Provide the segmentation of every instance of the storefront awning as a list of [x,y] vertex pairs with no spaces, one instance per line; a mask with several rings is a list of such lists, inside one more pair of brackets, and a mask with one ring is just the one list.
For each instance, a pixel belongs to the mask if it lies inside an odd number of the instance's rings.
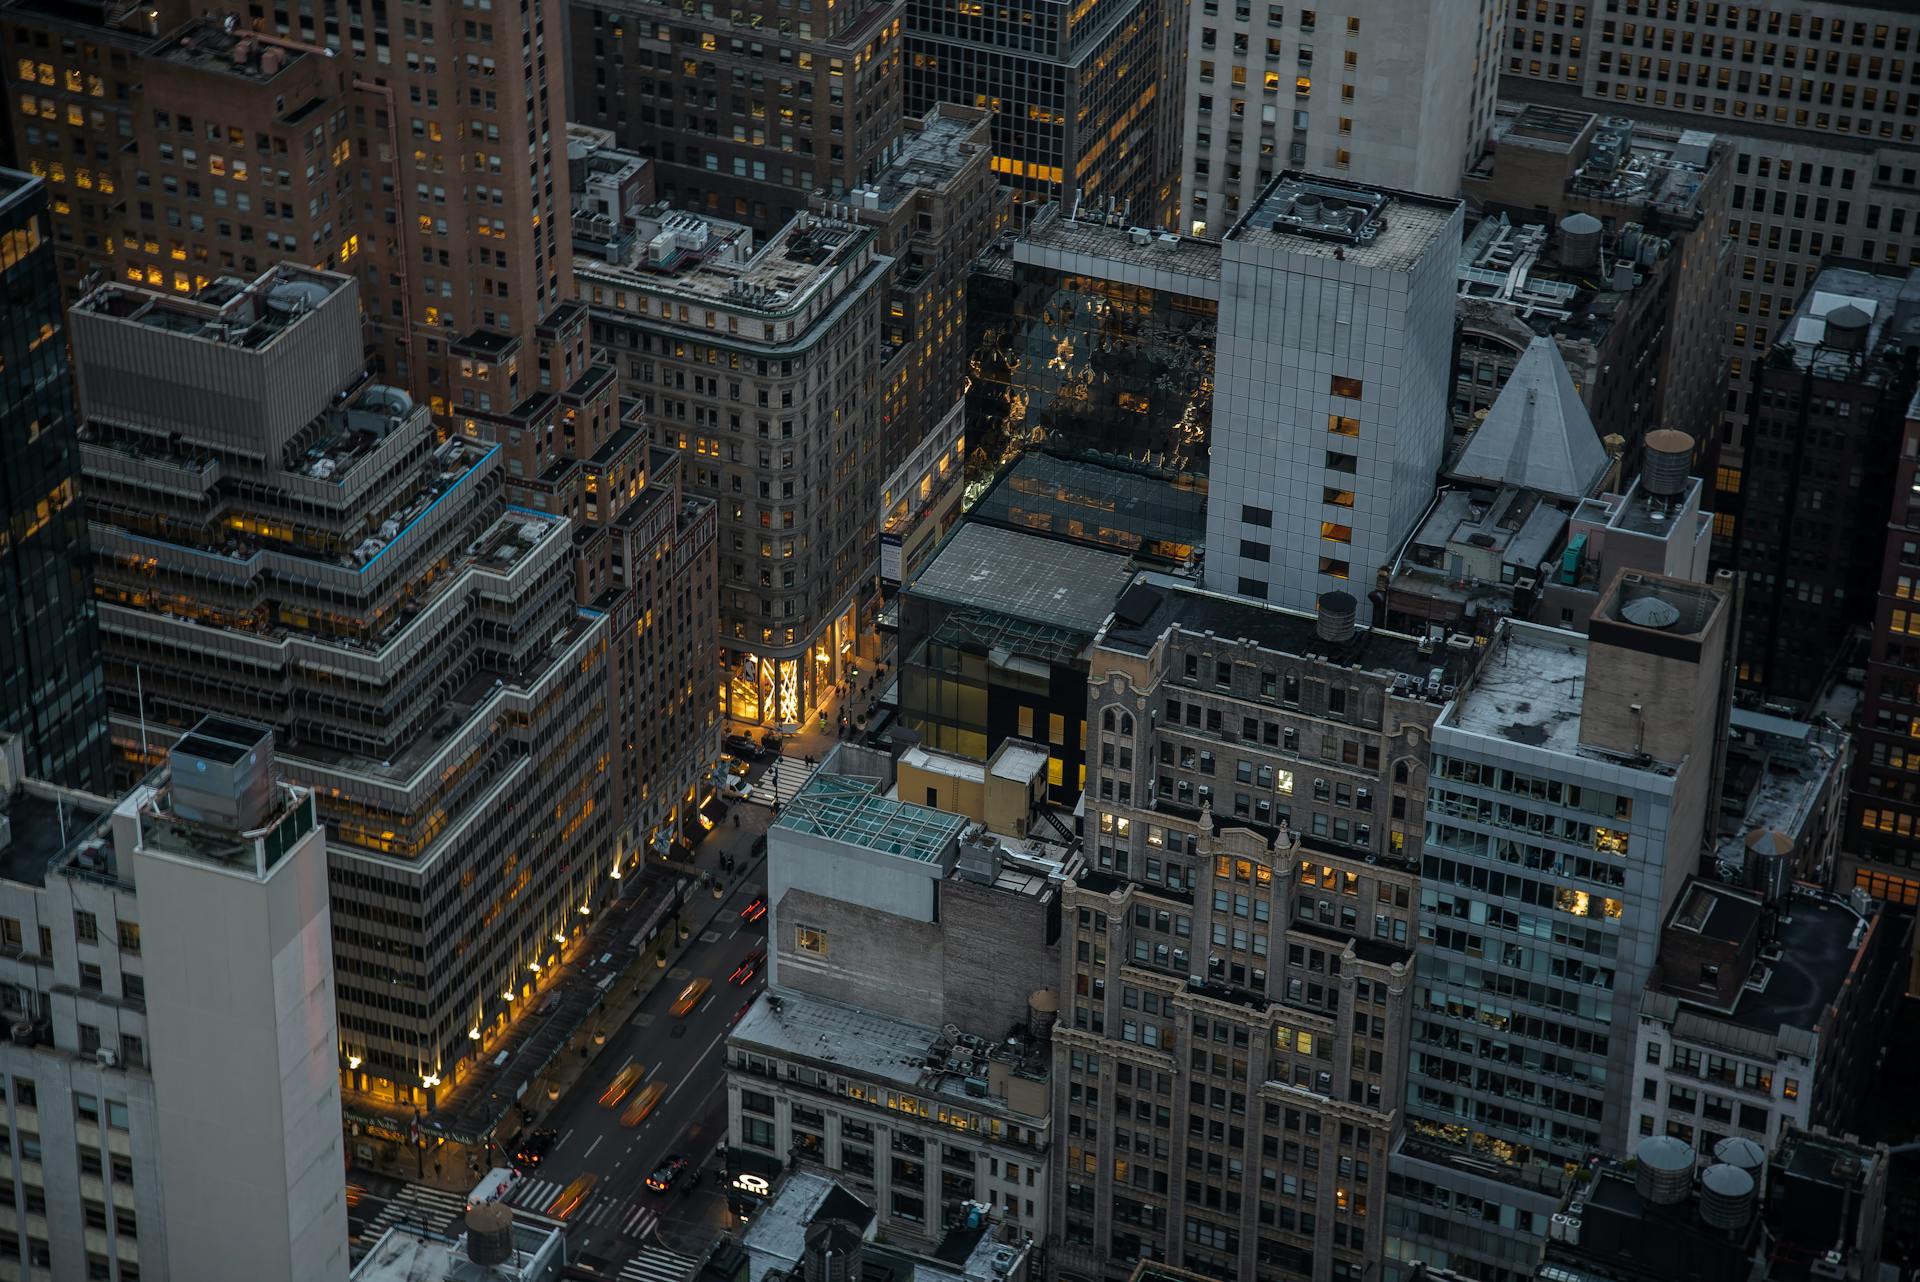
[[716,823],[725,816],[727,809],[726,803],[718,796],[708,797],[706,802],[702,805],[700,813],[712,822]]

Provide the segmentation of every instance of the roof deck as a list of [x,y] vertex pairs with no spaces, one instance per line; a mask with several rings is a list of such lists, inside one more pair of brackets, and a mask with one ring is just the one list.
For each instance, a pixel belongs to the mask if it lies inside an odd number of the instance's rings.
[[968,821],[958,815],[888,798],[883,794],[880,780],[815,772],[775,822],[775,827],[845,842],[861,848],[930,863],[941,862],[954,847]]
[[1275,177],[1226,237],[1226,242],[1271,242],[1296,255],[1337,259],[1359,267],[1408,271],[1428,254],[1462,206],[1460,200],[1356,184],[1299,171],[1286,171]]
[[142,287],[107,282],[74,304],[76,312],[96,314],[224,346],[260,351],[274,344],[306,315],[349,286],[352,278],[281,262],[251,281],[224,275],[191,297],[163,293]]

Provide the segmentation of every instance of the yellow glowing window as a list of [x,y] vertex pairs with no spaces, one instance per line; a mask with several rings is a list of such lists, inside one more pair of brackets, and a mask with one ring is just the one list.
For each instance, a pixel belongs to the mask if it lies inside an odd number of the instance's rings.
[[1274,774],[1275,780],[1274,785],[1276,792],[1285,795],[1290,795],[1294,788],[1294,777],[1293,772],[1286,770],[1276,770]]
[[1326,540],[1344,544],[1351,543],[1352,535],[1352,530],[1350,526],[1326,521],[1322,521],[1320,529],[1321,537]]
[[1350,437],[1357,437],[1360,432],[1360,426],[1357,418],[1338,414],[1328,414],[1328,429],[1329,433]]
[[1310,77],[1302,76],[1297,78],[1295,83],[1296,95],[1304,97],[1311,93],[1311,81]]
[[1281,77],[1279,72],[1270,70],[1264,74],[1264,88],[1269,91],[1277,91],[1281,86]]
[[1327,487],[1323,487],[1323,500],[1325,504],[1348,508],[1354,507],[1354,491]]

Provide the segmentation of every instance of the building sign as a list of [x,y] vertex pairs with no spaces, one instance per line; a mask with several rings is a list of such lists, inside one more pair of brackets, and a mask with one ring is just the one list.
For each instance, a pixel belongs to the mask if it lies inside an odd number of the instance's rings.
[[770,1192],[770,1181],[759,1175],[748,1173],[742,1173],[734,1176],[731,1183],[731,1188],[736,1191],[747,1193],[759,1197],[766,1197]]

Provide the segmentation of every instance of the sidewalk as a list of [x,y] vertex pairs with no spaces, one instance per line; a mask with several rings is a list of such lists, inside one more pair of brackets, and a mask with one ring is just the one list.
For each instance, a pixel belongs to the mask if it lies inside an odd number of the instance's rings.
[[[517,1122],[511,1109],[492,1137],[499,1150],[483,1160],[473,1151],[483,1170],[504,1160],[521,1132],[538,1127],[579,1082],[593,1070],[602,1047],[625,1025],[704,930],[709,929],[722,911],[722,902],[713,898],[709,887],[692,885],[678,917],[679,935],[673,933],[674,918],[667,919],[659,936],[645,944],[608,987],[603,1002],[585,1018],[546,1071],[533,1078],[518,1105],[524,1113]],[[763,807],[736,807],[743,822],[735,829],[730,818],[722,821],[696,848],[689,863],[643,865],[658,882],[640,887],[632,907],[644,917],[648,904],[670,902],[673,882],[683,876],[716,875],[719,853],[724,851],[736,857],[735,873],[720,878],[726,892],[761,873],[752,849],[773,818]],[[389,1162],[353,1167],[356,1177],[383,1176],[460,1192],[472,1188],[474,1177],[464,1145],[450,1144],[427,1150],[423,1161],[402,1147]],[[585,958],[624,940],[634,921],[624,913],[606,932],[596,931],[578,947],[576,958]],[[667,966],[659,966],[658,949],[667,949]]]
[[[860,674],[849,683],[843,683],[822,707],[826,714],[826,729],[821,728],[820,710],[800,729],[790,734],[783,734],[780,752],[786,756],[803,759],[810,756],[817,764],[838,742],[857,741],[865,731],[860,722],[869,704],[896,676],[891,662],[884,665],[884,675],[872,664],[860,664]],[[767,728],[728,720],[724,733],[745,735],[758,743]],[[851,724],[845,737],[840,733],[839,720],[843,712],[849,715]]]

